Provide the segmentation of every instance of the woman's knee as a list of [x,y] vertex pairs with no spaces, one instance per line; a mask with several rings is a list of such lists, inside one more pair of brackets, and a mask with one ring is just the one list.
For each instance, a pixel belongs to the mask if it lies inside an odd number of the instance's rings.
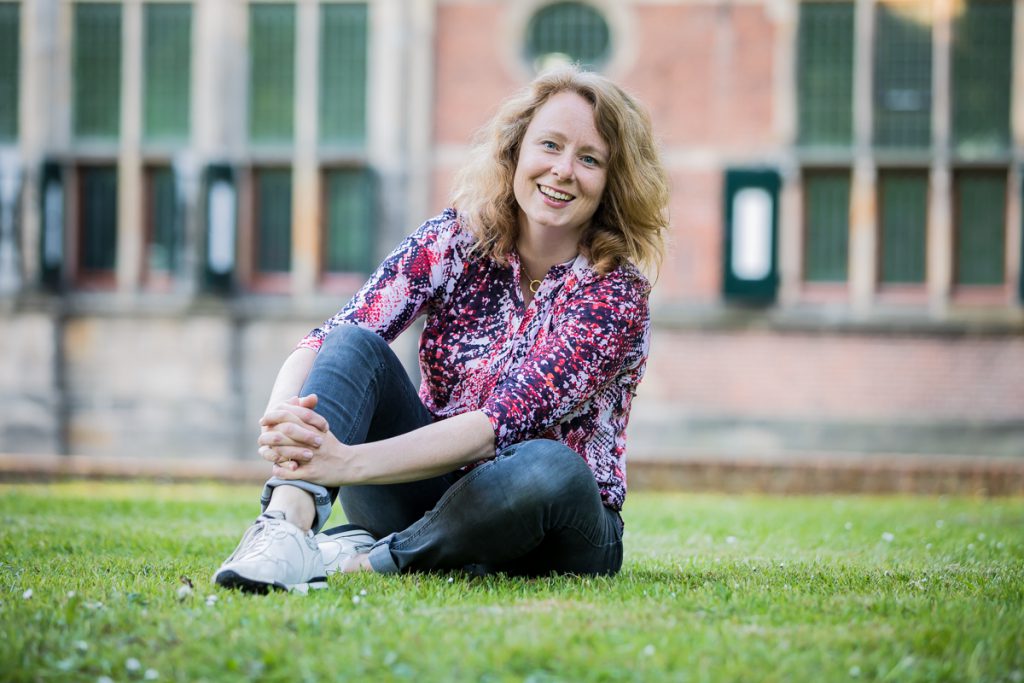
[[320,352],[336,352],[353,348],[363,348],[377,350],[382,347],[389,348],[386,341],[374,332],[353,324],[343,324],[331,330],[324,339]]

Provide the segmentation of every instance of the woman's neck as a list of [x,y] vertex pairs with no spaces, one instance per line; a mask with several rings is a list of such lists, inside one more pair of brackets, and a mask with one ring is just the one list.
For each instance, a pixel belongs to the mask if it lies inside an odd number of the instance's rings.
[[578,238],[574,235],[567,240],[566,236],[549,234],[538,235],[523,229],[515,245],[521,261],[535,277],[542,278],[552,266],[566,262],[574,258],[579,252]]

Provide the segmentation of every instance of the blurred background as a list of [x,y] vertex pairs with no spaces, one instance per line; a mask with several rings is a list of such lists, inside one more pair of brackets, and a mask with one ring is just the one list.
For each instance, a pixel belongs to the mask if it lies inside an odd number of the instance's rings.
[[[0,1],[0,453],[251,461],[259,417],[279,365],[303,334],[341,306],[392,246],[442,207],[472,135],[506,97],[545,66],[575,60],[616,80],[649,106],[672,182],[670,249],[654,291],[652,358],[630,421],[630,459],[641,462],[966,456],[1015,459],[1024,456],[1024,281],[1021,268],[1024,155],[1024,1],[593,0],[586,2],[455,0],[112,2]],[[395,344],[415,373],[415,330]]]

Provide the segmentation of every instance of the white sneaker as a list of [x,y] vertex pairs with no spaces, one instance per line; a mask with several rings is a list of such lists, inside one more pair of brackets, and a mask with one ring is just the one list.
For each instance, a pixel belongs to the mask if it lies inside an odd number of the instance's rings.
[[322,555],[326,574],[330,575],[340,571],[342,564],[350,557],[368,551],[376,541],[370,533],[359,526],[347,524],[330,529],[314,536]]
[[308,531],[304,533],[297,527],[284,519],[284,514],[278,510],[260,515],[244,534],[238,546],[213,576],[212,582],[227,588],[237,588],[249,592],[265,593],[272,588],[306,593],[310,589],[327,588],[326,577],[323,560],[312,532]]

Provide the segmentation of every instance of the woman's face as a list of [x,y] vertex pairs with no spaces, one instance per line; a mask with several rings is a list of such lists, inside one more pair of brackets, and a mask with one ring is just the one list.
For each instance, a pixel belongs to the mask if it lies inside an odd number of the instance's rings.
[[577,237],[587,225],[600,203],[606,184],[609,153],[608,145],[596,130],[592,105],[574,92],[562,92],[551,96],[536,112],[524,135],[514,176],[514,195],[519,207],[520,228],[526,230],[560,230]]

